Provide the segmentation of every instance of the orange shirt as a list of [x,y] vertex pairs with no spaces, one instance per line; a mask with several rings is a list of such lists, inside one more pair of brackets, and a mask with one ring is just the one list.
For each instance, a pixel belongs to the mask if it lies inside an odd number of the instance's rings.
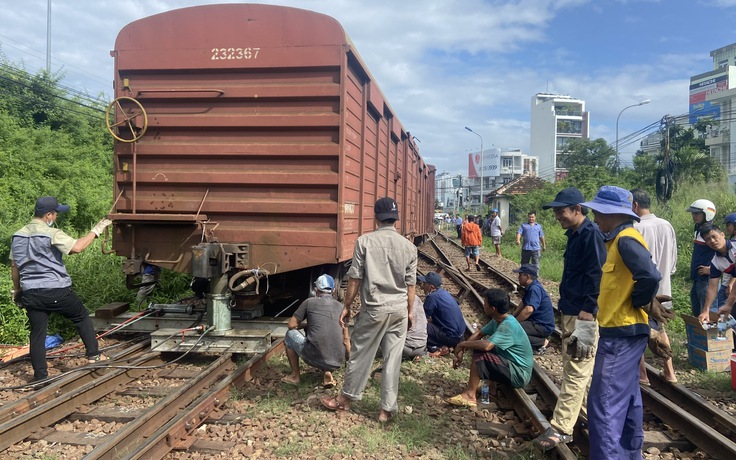
[[463,246],[480,246],[482,243],[482,235],[480,229],[477,224],[473,223],[465,223],[462,228],[461,237],[461,241]]

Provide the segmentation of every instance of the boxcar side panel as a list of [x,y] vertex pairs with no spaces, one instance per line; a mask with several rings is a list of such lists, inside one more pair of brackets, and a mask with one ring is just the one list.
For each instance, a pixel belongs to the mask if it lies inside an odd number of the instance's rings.
[[[415,229],[416,197],[423,196],[416,163],[407,161],[405,133],[337,21],[326,16],[298,9],[264,5],[232,4],[186,8],[145,18],[125,26],[115,43],[115,97],[132,98],[145,109],[147,120],[146,134],[133,143],[116,142],[114,153],[115,197],[113,247],[120,255],[148,260],[161,266],[185,272],[190,270],[191,247],[203,241],[248,245],[248,265],[281,272],[350,259],[358,235],[373,230],[373,203],[378,196],[394,196],[402,207],[401,231]],[[128,128],[142,129],[145,118],[128,99],[120,99],[117,112],[120,136],[132,135]]]

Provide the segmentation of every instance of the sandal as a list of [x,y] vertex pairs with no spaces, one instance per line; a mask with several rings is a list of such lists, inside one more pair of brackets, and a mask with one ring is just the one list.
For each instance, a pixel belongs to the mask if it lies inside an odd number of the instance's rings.
[[345,407],[344,403],[340,403],[337,397],[329,397],[325,396],[320,399],[321,404],[327,409],[331,411],[348,411],[349,409]]
[[551,425],[539,436],[533,440],[533,444],[537,447],[545,451],[555,448],[560,444],[567,444],[573,440],[573,436],[557,432]]
[[105,355],[101,353],[91,357],[88,357],[88,364],[95,364],[100,362],[109,360],[109,358]]
[[647,386],[647,387],[651,386],[651,384],[649,380],[640,379],[639,381],[640,385]]
[[663,379],[667,382],[673,384],[678,382],[677,378],[676,377],[672,378],[667,378],[664,373],[664,371],[661,371],[660,374],[661,378]]
[[392,420],[394,414],[390,412],[385,411],[381,411],[379,414],[378,418],[378,422],[382,424],[386,423]]
[[477,407],[477,403],[469,400],[463,397],[461,393],[457,395],[447,399],[447,403],[448,403],[454,406],[463,407]]

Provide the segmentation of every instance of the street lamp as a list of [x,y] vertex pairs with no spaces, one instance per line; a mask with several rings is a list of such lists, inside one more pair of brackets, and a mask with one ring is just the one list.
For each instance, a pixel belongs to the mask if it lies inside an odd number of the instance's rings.
[[480,210],[482,214],[484,201],[483,198],[483,141],[482,136],[474,131],[470,128],[466,126],[465,129],[470,132],[476,135],[480,138],[481,145],[480,150]]
[[620,165],[619,146],[619,120],[622,113],[626,110],[630,108],[647,104],[651,102],[651,99],[646,99],[634,104],[633,104],[623,108],[619,113],[617,117],[616,124],[616,145],[615,143],[616,157],[615,169],[617,173]]

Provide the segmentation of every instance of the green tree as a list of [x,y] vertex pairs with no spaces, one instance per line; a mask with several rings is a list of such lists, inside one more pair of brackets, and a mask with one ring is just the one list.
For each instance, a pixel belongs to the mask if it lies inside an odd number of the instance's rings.
[[612,168],[616,155],[615,150],[609,146],[604,139],[600,138],[595,140],[583,139],[576,139],[569,142],[563,151],[563,155],[562,162],[565,168],[571,170],[580,166],[589,166],[599,168]]
[[641,151],[637,152],[634,158],[634,173],[641,183],[650,186],[656,186],[657,176],[666,165],[666,159],[668,156],[672,163],[672,175],[675,185],[687,182],[703,182],[720,181],[725,178],[725,172],[718,160],[710,155],[709,149],[705,144],[705,140],[699,136],[697,132],[704,132],[715,123],[711,118],[700,121],[691,127],[685,127],[678,125],[671,125],[662,129],[662,139],[659,153],[655,155],[649,155]]

